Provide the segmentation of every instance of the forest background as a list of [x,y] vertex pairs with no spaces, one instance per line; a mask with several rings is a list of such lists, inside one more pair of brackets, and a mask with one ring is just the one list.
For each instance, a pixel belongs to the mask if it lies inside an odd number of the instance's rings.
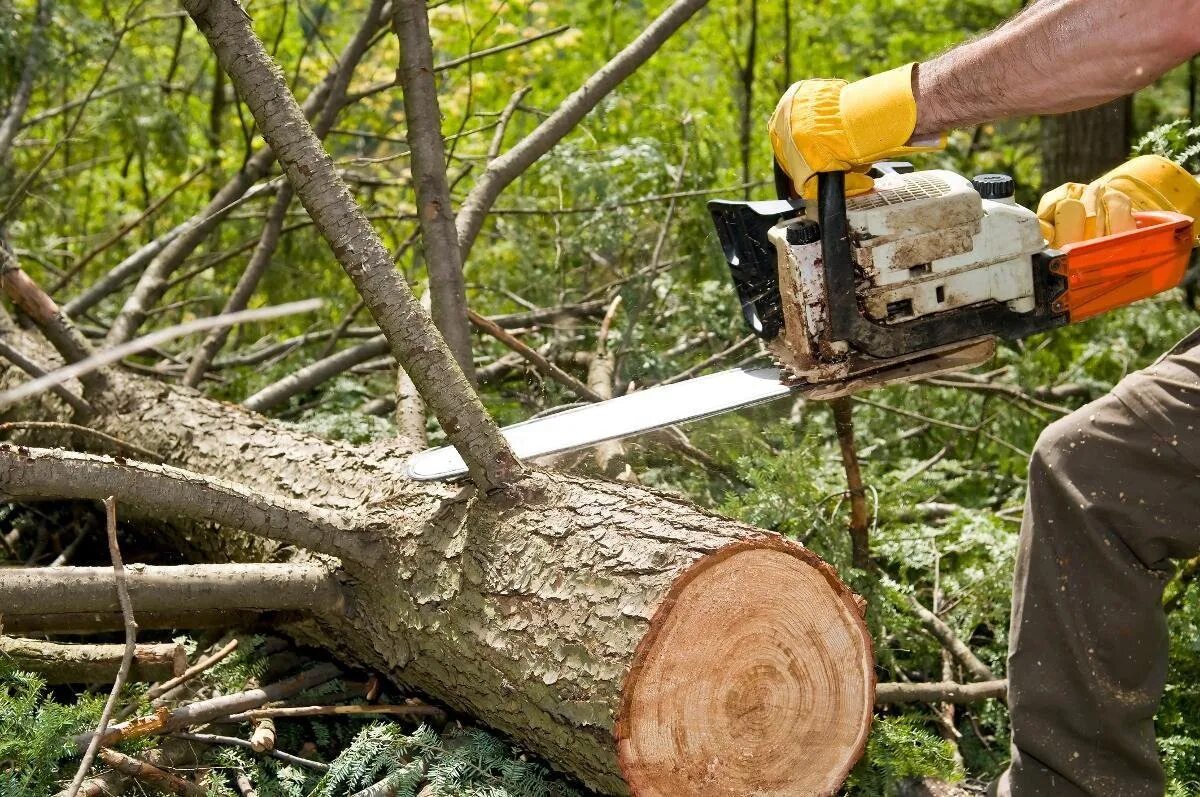
[[[522,340],[585,380],[574,352],[594,352],[600,319],[620,296],[607,336],[616,364],[615,391],[763,358],[744,328],[704,204],[707,198],[770,198],[771,163],[764,122],[786,85],[805,76],[861,77],[936,53],[999,23],[1023,5],[997,0],[827,2],[721,0],[711,3],[502,196],[469,259],[466,277],[470,308],[489,317],[564,306],[570,310],[521,332]],[[1153,359],[1197,324],[1196,311],[1179,291],[1070,329],[1005,346],[978,384],[904,385],[858,397],[853,404],[857,446],[869,499],[872,572],[852,568],[846,480],[830,410],[818,403],[784,402],[690,426],[691,456],[653,442],[629,446],[626,475],[741,519],[798,538],[830,562],[868,599],[881,681],[958,681],[960,672],[912,611],[912,598],[942,618],[996,675],[1003,676],[1011,573],[1028,455],[1042,426]],[[0,2],[0,99],[16,97],[34,35],[41,51],[28,110],[0,169],[0,226],[27,271],[62,302],[78,295],[119,261],[202,206],[258,142],[251,119],[188,18],[170,1],[48,3],[50,22],[36,34],[34,2]],[[663,9],[665,2],[456,0],[430,4],[440,100],[456,200],[464,197],[499,131],[517,141]],[[1195,159],[1190,123],[1197,107],[1197,69],[1186,64],[1131,100],[1068,120],[1019,119],[952,133],[947,152],[919,158],[918,166],[1013,174],[1025,205],[1062,179],[1089,180],[1135,147]],[[317,297],[327,300],[321,312],[234,329],[202,391],[238,403],[322,357],[363,346],[374,332],[345,275],[296,204],[252,307]],[[867,760],[851,781],[859,794],[882,794],[907,776],[929,774],[984,781],[1007,760],[1005,706],[994,700],[961,707],[923,706],[881,712]],[[428,280],[418,246],[400,89],[389,87],[369,93],[345,109],[324,142],[419,296]],[[394,367],[382,350],[263,410],[327,435],[362,441],[393,436]],[[300,97],[323,77],[365,13],[365,2],[253,0],[245,8]],[[1172,673],[1158,728],[1175,796],[1200,791],[1200,600],[1185,594],[1192,566],[1171,586]],[[218,313],[258,238],[270,200],[249,200],[219,226],[168,290],[147,327],[161,327]],[[485,404],[501,423],[510,423],[577,398],[518,361],[494,339],[474,337]],[[380,37],[354,75],[354,88],[389,84],[397,66],[396,40]],[[133,357],[128,364],[178,380],[197,339],[168,346],[176,361]],[[77,318],[86,331],[106,328],[122,304],[118,290]],[[34,546],[43,514],[4,509],[5,532],[24,525]],[[264,774],[259,792],[305,793],[314,786]],[[10,672],[6,704],[15,734],[22,683]],[[78,561],[107,562],[102,540],[77,552]],[[575,457],[558,465],[595,471],[591,457]],[[95,707],[86,700],[75,719],[86,724]],[[524,45],[486,55],[481,51],[525,39]],[[444,440],[431,420],[430,443]]]

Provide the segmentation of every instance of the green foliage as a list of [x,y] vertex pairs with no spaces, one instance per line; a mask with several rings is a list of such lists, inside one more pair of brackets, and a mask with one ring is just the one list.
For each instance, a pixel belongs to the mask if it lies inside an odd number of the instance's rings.
[[386,779],[400,797],[415,797],[419,790],[431,797],[569,797],[576,792],[552,780],[545,768],[526,761],[498,739],[478,729],[448,731],[440,735],[424,724],[409,735],[393,723],[376,723],[362,730],[347,749],[338,756],[315,790],[316,797],[342,797]]
[[215,684],[224,694],[244,690],[248,682],[261,676],[265,669],[267,661],[260,651],[266,639],[260,635],[239,638],[238,648],[207,671],[205,679]]
[[95,726],[104,705],[105,696],[82,695],[71,705],[60,703],[47,695],[45,683],[39,676],[17,670],[0,659],[0,797],[39,797],[54,791],[60,765],[77,755],[72,737]]
[[1200,126],[1194,126],[1189,119],[1180,119],[1157,126],[1146,133],[1134,146],[1134,154],[1154,154],[1166,157],[1193,173],[1200,171]]
[[895,794],[895,781],[909,777],[929,777],[954,782],[963,780],[963,773],[955,762],[953,745],[933,734],[912,717],[882,718],[875,723],[865,756],[852,773],[847,785],[848,793],[868,797],[890,797]]

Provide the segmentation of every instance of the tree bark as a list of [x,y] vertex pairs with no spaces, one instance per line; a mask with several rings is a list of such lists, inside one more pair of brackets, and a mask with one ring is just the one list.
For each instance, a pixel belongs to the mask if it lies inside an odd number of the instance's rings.
[[1129,96],[1095,108],[1042,118],[1043,187],[1047,190],[1066,182],[1089,182],[1129,158],[1132,124],[1132,97]]
[[446,170],[445,147],[441,130],[441,115],[434,76],[433,52],[425,0],[394,0],[393,26],[400,45],[400,60],[397,75],[402,86],[412,175],[416,196],[423,254],[428,268],[432,318],[467,378],[474,382],[470,327],[467,317],[467,300],[462,257],[458,241]]
[[[126,647],[122,644],[62,644],[33,639],[2,637],[0,641],[0,656],[10,660],[20,669],[39,673],[50,684],[80,683],[85,684],[113,682]],[[144,643],[136,645],[130,679],[141,682],[152,682],[169,679],[180,674],[187,664],[183,646],[177,643]],[[110,570],[108,574],[110,588],[112,579]]]
[[[115,372],[98,408],[96,427],[217,482],[236,479],[268,506],[303,496],[316,512],[355,517],[355,532],[379,534],[382,543],[371,560],[342,559],[346,609],[288,627],[302,640],[334,648],[342,658],[369,667],[500,730],[598,791],[615,794],[833,794],[866,742],[874,695],[873,654],[859,604],[830,568],[800,544],[702,512],[670,496],[635,487],[534,471],[522,484],[520,501],[488,499],[471,487],[407,480],[401,442],[390,439],[365,448],[326,440],[186,390]],[[232,529],[182,523],[168,527],[187,549],[218,558],[280,556],[280,550]],[[14,333],[20,346],[42,357],[46,348],[26,333]],[[22,406],[44,418],[58,405],[48,400]],[[0,471],[24,468],[23,459],[9,459]]]

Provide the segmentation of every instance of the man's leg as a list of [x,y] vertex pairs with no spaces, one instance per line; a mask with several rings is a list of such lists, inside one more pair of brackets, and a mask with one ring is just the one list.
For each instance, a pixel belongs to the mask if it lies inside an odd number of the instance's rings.
[[1194,336],[1154,366],[1125,378],[1114,392],[1048,427],[1038,441],[1030,466],[1026,506],[1016,567],[1008,672],[1014,759],[997,792],[1004,797],[1074,796],[1162,797],[1164,784],[1152,725],[1165,682],[1168,639],[1161,598],[1173,558],[1195,555],[1200,546],[1200,349]]

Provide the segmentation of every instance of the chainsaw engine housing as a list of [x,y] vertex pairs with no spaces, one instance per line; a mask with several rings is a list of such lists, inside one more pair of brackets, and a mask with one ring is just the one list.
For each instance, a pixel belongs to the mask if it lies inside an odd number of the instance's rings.
[[1052,269],[1059,254],[1045,249],[1036,215],[1005,197],[984,200],[971,181],[946,170],[882,174],[871,193],[840,201],[831,216],[823,203],[709,203],[749,324],[766,343],[791,380],[813,384],[846,382],[872,373],[887,383],[975,365],[993,355],[996,338],[1016,338],[1066,323],[1066,315],[1053,306],[1067,285]]

